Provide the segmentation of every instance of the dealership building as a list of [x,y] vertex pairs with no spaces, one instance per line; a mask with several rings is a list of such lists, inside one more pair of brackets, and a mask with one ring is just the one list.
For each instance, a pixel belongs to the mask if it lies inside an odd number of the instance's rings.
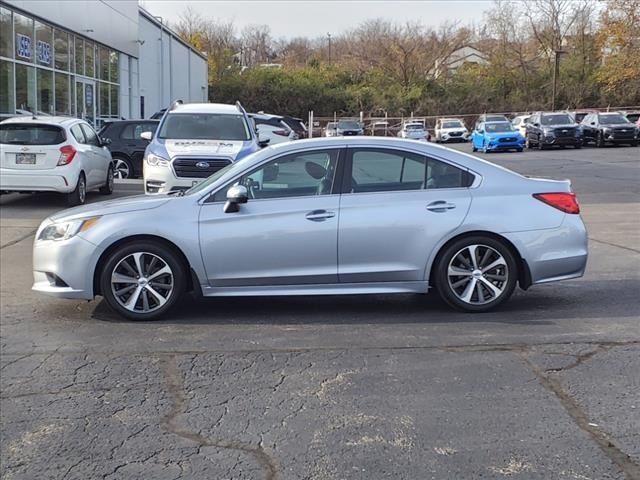
[[167,21],[139,7],[137,0],[76,0],[72,1],[0,0],[0,118],[30,112],[38,114],[77,116],[99,126],[103,120],[147,118],[177,99],[187,102],[207,101],[207,58],[180,39],[167,25]]

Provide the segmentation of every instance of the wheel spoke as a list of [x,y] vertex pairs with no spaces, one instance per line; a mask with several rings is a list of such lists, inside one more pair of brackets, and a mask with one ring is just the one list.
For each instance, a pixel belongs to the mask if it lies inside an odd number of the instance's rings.
[[169,290],[172,288],[172,284],[168,284],[157,282],[150,282],[149,285],[156,289]]
[[506,266],[506,261],[501,256],[493,262],[487,266],[480,269],[483,273],[490,271],[499,266]]
[[467,283],[471,280],[469,277],[465,277],[451,284],[451,287],[455,289]]
[[119,284],[137,284],[137,279],[133,277],[127,276],[119,273],[113,272],[112,275],[111,279],[112,283]]
[[172,272],[169,266],[165,264],[165,266],[148,277],[149,282],[150,281],[164,274],[169,274],[169,276]]
[[506,275],[495,274],[487,273],[484,277],[490,280],[500,281],[501,282],[506,280]]
[[141,276],[139,277],[144,277],[143,262],[142,257],[143,253],[139,252],[137,252],[133,254],[132,253],[137,271],[137,275]]
[[121,262],[121,264],[134,278],[137,274],[137,273],[133,267],[128,263],[129,258],[127,258]]
[[142,287],[138,286],[134,292],[124,305],[127,309],[131,311],[135,311],[135,308],[141,292],[142,291]]
[[164,297],[154,289],[151,286],[147,285],[147,291],[148,291],[155,297],[158,302],[159,306],[165,305],[164,304],[168,300]]
[[154,271],[154,268],[157,262],[158,262],[158,258],[154,256],[153,256],[151,260],[151,261],[147,267],[147,272],[151,273],[152,272]]
[[471,260],[474,270],[478,269],[478,265],[476,256],[477,250],[477,245],[472,245],[467,248],[469,252]]
[[485,296],[483,290],[482,283],[477,281],[476,290],[478,294],[478,301],[481,303],[485,302]]
[[133,284],[115,291],[114,293],[118,296],[122,295],[129,292],[137,287],[137,285]]
[[449,266],[448,273],[449,276],[471,276],[472,272],[471,271],[460,268],[459,267]]
[[489,288],[496,298],[498,296],[502,293],[502,290],[497,287],[492,283],[484,278],[485,277],[480,277],[480,281]]
[[143,307],[143,311],[147,311],[150,309],[149,306],[149,302],[147,290],[143,289],[142,293]]
[[482,268],[486,263],[489,259],[491,255],[492,251],[490,248],[486,248],[481,260],[480,259],[479,267]]
[[470,303],[473,293],[477,283],[477,279],[475,278],[471,278],[471,280],[460,297],[464,302]]

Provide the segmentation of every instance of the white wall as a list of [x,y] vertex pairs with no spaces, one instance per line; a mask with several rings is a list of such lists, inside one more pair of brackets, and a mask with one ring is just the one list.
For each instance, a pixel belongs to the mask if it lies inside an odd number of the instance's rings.
[[182,42],[170,31],[163,27],[157,22],[151,20],[141,13],[139,20],[139,35],[141,42],[139,60],[139,81],[140,85],[139,94],[144,97],[144,117],[147,118],[161,109],[170,106],[173,101],[180,99],[186,102],[203,102],[202,86],[207,86],[207,61]]

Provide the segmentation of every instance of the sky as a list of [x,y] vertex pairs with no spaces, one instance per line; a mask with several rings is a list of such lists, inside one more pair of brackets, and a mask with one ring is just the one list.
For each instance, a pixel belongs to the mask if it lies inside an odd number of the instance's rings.
[[488,10],[493,5],[491,0],[424,0],[420,1],[388,0],[384,1],[364,0],[341,1],[335,0],[312,1],[304,0],[283,0],[277,1],[263,0],[225,1],[203,0],[180,1],[168,0],[140,0],[140,4],[154,15],[162,17],[171,24],[176,24],[180,15],[188,6],[205,17],[225,21],[233,21],[238,32],[245,26],[253,24],[265,24],[270,27],[272,36],[290,38],[298,36],[314,37],[325,36],[329,33],[336,35],[355,27],[367,19],[382,18],[400,23],[417,20],[425,25],[435,27],[446,21],[457,21],[463,24],[480,23],[483,11]]

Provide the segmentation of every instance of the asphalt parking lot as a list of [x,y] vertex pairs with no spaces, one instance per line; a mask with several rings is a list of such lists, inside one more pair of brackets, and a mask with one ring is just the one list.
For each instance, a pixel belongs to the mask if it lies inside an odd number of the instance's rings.
[[[8,479],[175,479],[503,479],[640,479],[640,148],[618,148],[498,153],[480,156],[527,175],[572,179],[589,232],[590,256],[586,277],[517,293],[508,304],[493,313],[478,315],[452,313],[435,295],[209,299],[184,303],[171,320],[149,323],[124,322],[115,317],[101,299],[87,302],[52,299],[31,293],[31,252],[34,230],[44,217],[65,207],[62,200],[50,195],[3,195],[0,199],[1,477]],[[142,191],[140,183],[117,184],[116,197]],[[453,146],[470,152],[470,145]],[[88,201],[104,199],[94,193]]]

